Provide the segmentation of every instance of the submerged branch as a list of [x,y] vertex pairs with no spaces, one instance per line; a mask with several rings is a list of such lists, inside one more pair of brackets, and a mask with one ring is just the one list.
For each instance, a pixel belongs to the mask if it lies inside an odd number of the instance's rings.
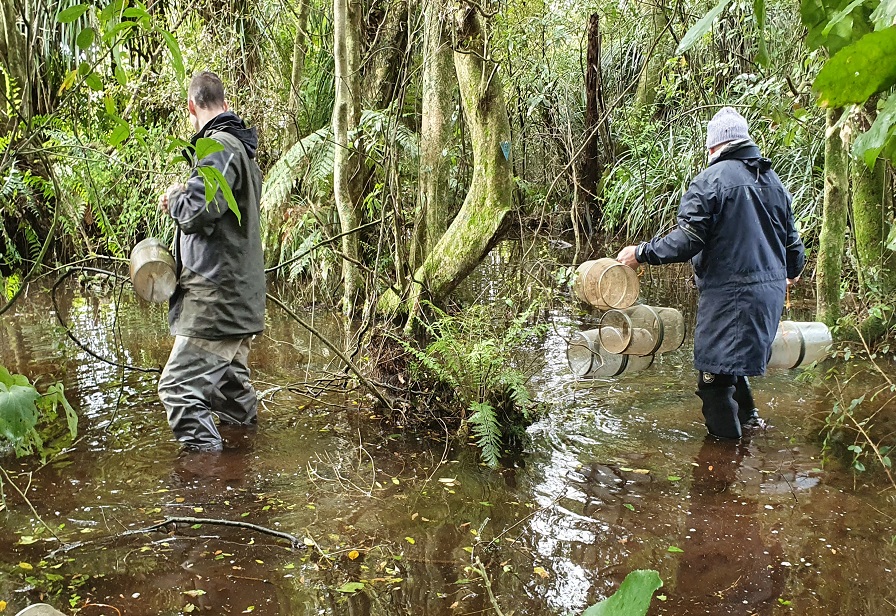
[[178,523],[187,524],[204,524],[237,527],[251,530],[290,541],[292,549],[296,549],[303,542],[295,536],[285,532],[274,530],[269,528],[246,522],[236,521],[224,519],[214,519],[191,517],[168,517],[159,523],[138,531],[144,533],[155,531]]

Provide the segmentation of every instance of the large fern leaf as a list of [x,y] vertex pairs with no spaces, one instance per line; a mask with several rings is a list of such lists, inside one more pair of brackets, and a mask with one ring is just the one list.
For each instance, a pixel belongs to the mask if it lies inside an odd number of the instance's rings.
[[295,187],[296,182],[303,176],[305,166],[301,163],[305,162],[315,154],[315,150],[320,149],[322,143],[329,141],[331,132],[328,126],[311,133],[299,141],[282,156],[269,171],[263,183],[261,201],[261,208],[265,209],[278,204],[284,200]]

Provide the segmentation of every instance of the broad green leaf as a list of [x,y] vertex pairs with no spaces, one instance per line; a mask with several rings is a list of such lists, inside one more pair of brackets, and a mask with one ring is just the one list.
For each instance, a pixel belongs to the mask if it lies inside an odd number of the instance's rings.
[[56,19],[58,23],[69,23],[73,22],[82,16],[88,9],[90,5],[84,4],[80,4],[64,9],[58,13]]
[[721,14],[732,0],[720,0],[720,2],[694,25],[687,32],[680,42],[676,50],[675,55],[680,55],[689,49],[705,34],[710,30],[715,19]]
[[365,585],[360,582],[348,582],[335,589],[337,592],[344,593],[353,593],[364,589]]
[[27,387],[31,386],[30,381],[23,375],[10,373],[4,366],[0,365],[0,383],[4,384],[8,387],[15,385]]
[[221,191],[230,210],[236,215],[238,222],[241,222],[241,213],[233,195],[230,187],[225,177],[218,169],[208,166],[197,167],[196,171],[202,176],[205,184],[205,191],[206,203],[212,203],[218,190]]
[[8,386],[4,383],[0,383],[0,434],[13,443],[17,444],[33,431],[38,419],[38,411],[36,405],[40,395],[33,386],[16,384]]
[[123,87],[127,85],[128,81],[128,77],[126,72],[120,65],[116,64],[114,71],[114,75],[119,84]]
[[858,104],[866,102],[870,96],[883,91],[896,83],[896,62],[892,62],[896,54],[896,26],[884,30],[867,34],[858,41],[844,48],[826,62],[816,78],[812,88],[819,94],[819,104],[823,107],[841,107],[851,103]]
[[589,607],[583,612],[582,616],[645,616],[649,608],[653,594],[663,584],[657,571],[651,570],[635,570],[628,574],[618,589],[613,595],[602,601]]
[[95,72],[91,72],[85,77],[84,81],[89,88],[94,91],[103,91],[103,83],[101,79]]
[[96,35],[95,30],[91,27],[84,27],[78,34],[76,40],[76,44],[79,49],[86,50],[93,44]]
[[150,14],[142,7],[137,6],[135,7],[129,7],[123,11],[123,16],[132,19],[139,21],[145,19],[150,19]]
[[200,161],[210,154],[224,150],[224,146],[219,142],[210,138],[199,138],[196,143],[195,150],[196,160]]
[[852,152],[855,157],[862,158],[869,168],[873,169],[876,161],[887,144],[888,140],[892,143],[896,140],[896,95],[891,95],[884,102],[878,111],[877,117],[872,125],[868,130],[857,137],[853,145]]
[[896,25],[896,0],[882,0],[872,14],[871,19],[874,25],[875,29],[880,30]]
[[165,30],[159,30],[166,43],[170,52],[173,65],[175,69],[178,78],[180,82],[183,82],[185,78],[185,71],[182,54],[178,43],[172,34]]
[[117,115],[111,115],[112,118],[115,123],[115,126],[112,130],[107,141],[111,146],[116,147],[125,141],[130,136],[130,128],[129,124]]

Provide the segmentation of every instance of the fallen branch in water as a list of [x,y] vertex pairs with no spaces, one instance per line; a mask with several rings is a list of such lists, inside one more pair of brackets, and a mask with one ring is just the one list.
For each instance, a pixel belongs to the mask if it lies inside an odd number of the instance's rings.
[[164,528],[178,523],[187,524],[204,524],[237,527],[251,530],[290,541],[292,549],[296,549],[303,543],[300,539],[286,532],[274,530],[269,528],[246,522],[236,521],[224,519],[213,519],[190,517],[169,517],[159,523],[141,530],[140,532],[150,532]]

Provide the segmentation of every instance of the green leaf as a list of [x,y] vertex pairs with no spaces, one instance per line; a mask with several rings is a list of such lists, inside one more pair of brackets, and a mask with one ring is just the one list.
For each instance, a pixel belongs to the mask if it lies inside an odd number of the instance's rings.
[[84,79],[84,81],[89,88],[94,91],[103,91],[103,83],[101,79],[95,72],[90,72]]
[[7,439],[18,446],[27,436],[33,432],[38,418],[38,410],[35,403],[39,400],[40,395],[33,386],[20,384],[8,385],[4,382],[0,382],[0,434]]
[[56,17],[56,21],[60,23],[69,23],[73,22],[82,16],[88,9],[90,5],[84,4],[80,4],[65,9],[59,12]]
[[589,607],[583,612],[582,616],[644,616],[649,609],[653,593],[663,585],[657,571],[651,570],[635,570],[628,574],[616,592],[608,598]]
[[200,161],[210,154],[224,150],[224,146],[219,142],[210,138],[199,138],[195,146],[196,159]]
[[714,21],[724,10],[732,0],[720,0],[720,2],[694,25],[687,32],[680,42],[678,47],[675,52],[675,55],[680,55],[689,49],[705,34],[710,30]]
[[335,589],[337,592],[344,593],[353,593],[364,589],[365,586],[364,583],[358,582],[348,582]]
[[876,161],[888,142],[896,136],[896,96],[891,95],[885,100],[880,108],[873,124],[868,130],[857,137],[853,145],[852,152],[855,157],[863,159],[868,167],[873,169]]
[[211,203],[220,189],[230,210],[236,215],[238,222],[241,222],[241,213],[233,195],[230,187],[224,175],[216,168],[209,166],[197,167],[196,171],[202,176],[205,184],[205,190],[206,204]]
[[77,414],[66,398],[64,392],[64,387],[62,383],[56,383],[49,386],[45,395],[46,398],[49,398],[54,407],[58,405],[62,406],[66,415],[67,426],[72,439],[77,436],[78,417]]
[[163,37],[171,55],[172,62],[178,78],[180,82],[183,82],[185,78],[185,71],[182,53],[179,44],[171,33],[165,30],[161,29],[159,31],[162,36]]
[[830,54],[836,53],[844,47],[855,42],[872,30],[869,14],[871,10],[870,3],[860,3],[848,11],[846,10],[853,0],[801,0],[800,10],[801,18],[808,31],[806,43],[812,49],[826,48]]
[[896,25],[896,0],[882,0],[870,16],[876,30],[881,30]]
[[112,130],[107,140],[109,144],[114,147],[118,147],[122,143],[130,136],[130,128],[129,124],[117,115],[110,115],[115,123],[115,126]]
[[864,4],[866,0],[854,0],[843,9],[835,14],[823,29],[822,33],[825,37],[830,33],[832,29],[846,18],[858,7]]
[[890,224],[890,231],[888,237],[886,241],[886,248],[892,251],[896,251],[896,222]]
[[127,85],[128,81],[128,77],[126,72],[121,66],[116,64],[114,71],[114,75],[119,84],[123,87]]
[[812,88],[819,94],[819,104],[823,107],[841,107],[850,103],[859,104],[866,102],[872,95],[885,90],[896,83],[896,62],[892,61],[896,54],[896,27],[891,27],[884,30],[867,34],[858,41],[844,48],[826,62],[816,78]]
[[76,40],[76,44],[79,49],[86,50],[92,45],[95,39],[96,31],[91,27],[84,27],[78,34]]
[[667,548],[667,552],[672,553],[683,553],[684,551],[676,546],[670,546]]

